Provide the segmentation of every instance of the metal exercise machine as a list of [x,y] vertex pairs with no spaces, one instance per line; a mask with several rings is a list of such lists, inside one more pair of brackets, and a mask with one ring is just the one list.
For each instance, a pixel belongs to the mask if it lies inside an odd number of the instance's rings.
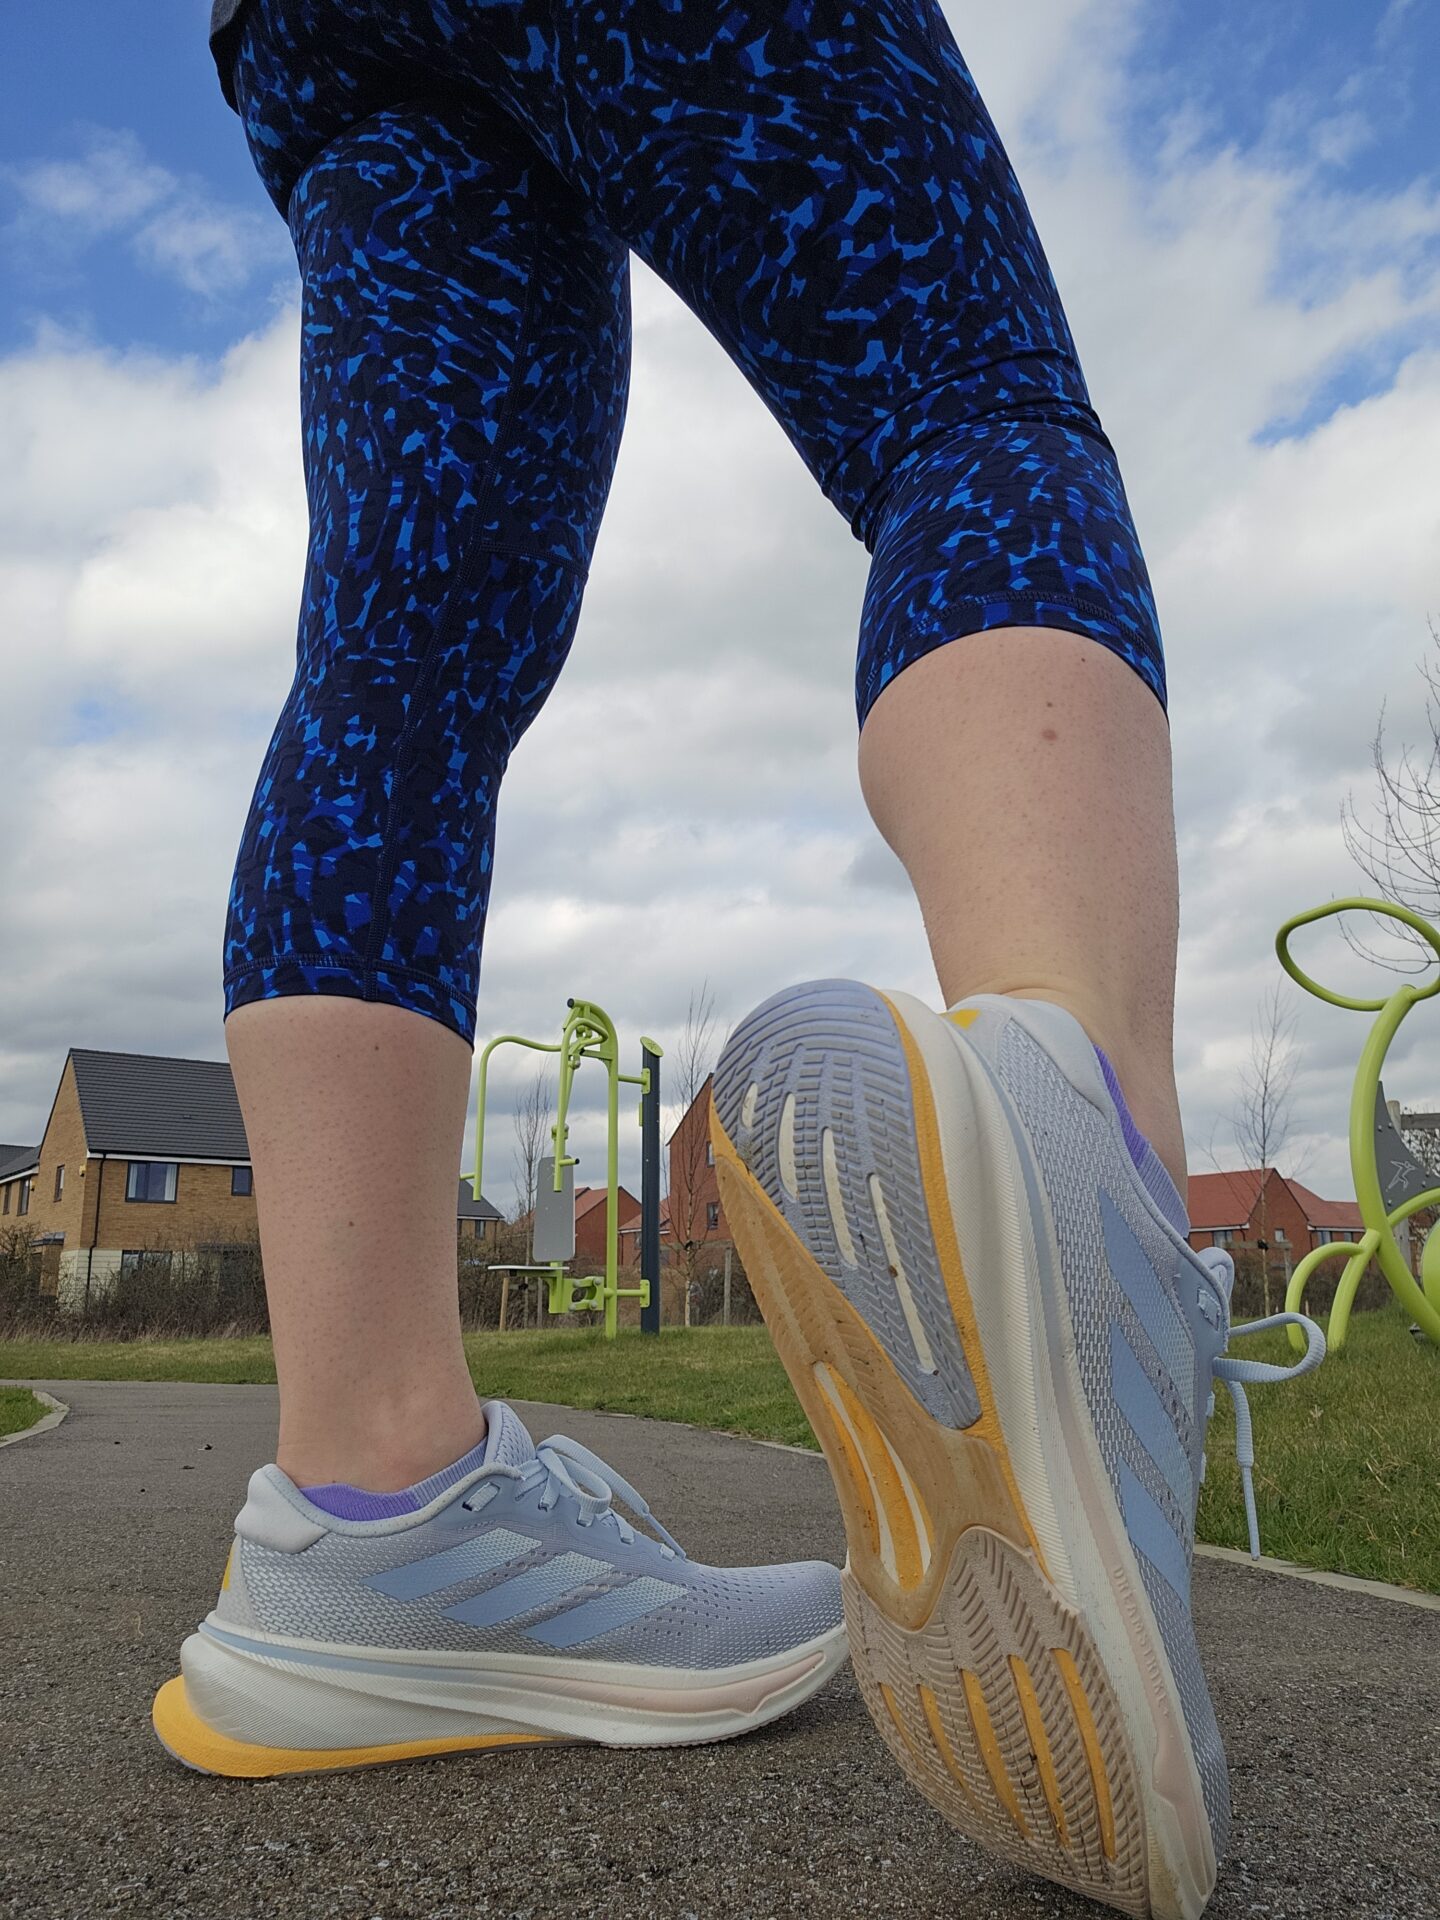
[[[611,1018],[595,1003],[571,998],[560,1040],[552,1044],[508,1033],[491,1039],[480,1054],[477,1093],[476,1160],[472,1179],[475,1198],[481,1193],[487,1071],[491,1052],[504,1043],[560,1055],[556,1123],[550,1128],[554,1151],[539,1162],[533,1222],[533,1266],[510,1266],[509,1271],[547,1275],[547,1310],[554,1315],[573,1311],[601,1313],[606,1338],[617,1334],[619,1299],[638,1298],[645,1332],[659,1331],[659,1065],[662,1049],[642,1035],[642,1067],[638,1075],[619,1072],[619,1042]],[[608,1074],[605,1273],[578,1278],[565,1272],[565,1265],[575,1254],[574,1168],[578,1158],[567,1153],[567,1115],[575,1071],[587,1059],[599,1061]],[[618,1277],[618,1108],[620,1082],[641,1087],[639,1118],[642,1131],[641,1281],[638,1287],[621,1288]]]

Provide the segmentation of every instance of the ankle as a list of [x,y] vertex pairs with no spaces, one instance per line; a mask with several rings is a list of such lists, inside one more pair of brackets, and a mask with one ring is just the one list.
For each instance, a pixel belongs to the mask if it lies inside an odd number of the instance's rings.
[[324,1408],[283,1409],[276,1463],[298,1487],[342,1483],[377,1493],[400,1492],[451,1465],[484,1440],[486,1424],[479,1399],[472,1394],[468,1402],[446,1407],[410,1402],[356,1408],[348,1404],[325,1413]]
[[1168,1042],[1148,1047],[1139,1042],[1134,1032],[1120,1016],[1065,987],[1026,985],[983,989],[1011,997],[1043,1000],[1060,1006],[1079,1022],[1092,1044],[1101,1050],[1110,1064],[1131,1120],[1163,1164],[1188,1211],[1186,1153],[1173,1064],[1173,1050]]

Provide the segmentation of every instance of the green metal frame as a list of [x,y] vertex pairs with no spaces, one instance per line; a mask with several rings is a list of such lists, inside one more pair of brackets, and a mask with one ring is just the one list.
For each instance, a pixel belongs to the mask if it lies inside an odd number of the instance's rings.
[[[648,1093],[650,1078],[648,1067],[637,1074],[620,1073],[618,1036],[610,1017],[594,1002],[572,999],[559,1043],[546,1043],[509,1033],[490,1040],[480,1054],[477,1090],[476,1158],[472,1189],[478,1201],[481,1189],[487,1072],[490,1054],[500,1045],[511,1044],[561,1055],[556,1123],[552,1126],[555,1192],[562,1190],[564,1166],[579,1163],[566,1153],[568,1108],[574,1074],[584,1059],[599,1060],[607,1072],[607,1194],[605,1274],[580,1277],[567,1274],[561,1261],[530,1270],[548,1272],[548,1310],[552,1315],[573,1311],[603,1313],[605,1338],[614,1338],[618,1328],[618,1300],[637,1297],[642,1308],[650,1303],[649,1280],[632,1289],[618,1286],[618,1103],[620,1082],[636,1085]],[[654,1041],[642,1038],[642,1044],[658,1056],[661,1050]]]
[[[1387,1211],[1379,1169],[1376,1112],[1384,1059],[1404,1018],[1417,1003],[1440,993],[1440,974],[1424,988],[1405,984],[1386,999],[1358,1000],[1333,992],[1309,977],[1289,955],[1290,936],[1304,925],[1351,910],[1364,910],[1399,920],[1418,932],[1440,957],[1440,932],[1410,909],[1378,900],[1351,897],[1314,909],[1286,921],[1275,940],[1281,966],[1305,990],[1334,1006],[1378,1015],[1362,1051],[1352,1093],[1349,1120],[1350,1159],[1357,1200],[1365,1230],[1358,1241],[1335,1242],[1310,1251],[1294,1270],[1286,1294],[1286,1311],[1300,1312],[1307,1280],[1322,1262],[1346,1256],[1348,1263],[1337,1288],[1326,1337],[1331,1352],[1343,1348],[1355,1295],[1371,1259],[1377,1260],[1394,1294],[1431,1342],[1440,1345],[1440,1228],[1429,1233],[1422,1258],[1422,1286],[1418,1286],[1400,1254],[1393,1230],[1422,1208],[1440,1206],[1440,1187],[1429,1188]],[[1299,1328],[1287,1330],[1292,1348],[1302,1352],[1305,1343]]]

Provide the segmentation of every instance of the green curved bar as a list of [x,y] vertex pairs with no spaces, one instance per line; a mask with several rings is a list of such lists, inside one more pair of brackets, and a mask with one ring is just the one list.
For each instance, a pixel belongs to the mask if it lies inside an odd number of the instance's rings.
[[[1286,1312],[1303,1312],[1304,1291],[1311,1274],[1322,1262],[1344,1255],[1349,1261],[1337,1289],[1327,1334],[1327,1348],[1343,1346],[1353,1301],[1364,1273],[1375,1252],[1378,1236],[1369,1230],[1359,1243],[1335,1242],[1314,1249],[1306,1255],[1292,1273],[1285,1297]],[[1300,1329],[1292,1326],[1286,1329],[1291,1349],[1303,1355],[1308,1344]]]
[[[1393,903],[1356,896],[1315,908],[1287,920],[1276,936],[1276,951],[1282,967],[1299,985],[1319,999],[1348,1010],[1378,1014],[1362,1050],[1352,1091],[1349,1120],[1350,1161],[1357,1201],[1365,1231],[1359,1243],[1334,1243],[1308,1253],[1292,1274],[1286,1297],[1288,1311],[1299,1311],[1307,1280],[1322,1260],[1346,1253],[1351,1258],[1337,1290],[1326,1342],[1332,1352],[1343,1349],[1353,1300],[1369,1260],[1375,1258],[1397,1299],[1432,1342],[1440,1346],[1440,1246],[1432,1256],[1430,1234],[1422,1258],[1423,1292],[1402,1258],[1392,1230],[1423,1208],[1440,1205],[1440,1187],[1426,1190],[1392,1211],[1386,1209],[1379,1169],[1374,1117],[1385,1057],[1404,1018],[1417,1003],[1440,993],[1440,973],[1423,988],[1406,983],[1385,999],[1358,1000],[1324,988],[1302,970],[1289,953],[1290,936],[1301,927],[1345,911],[1362,910],[1398,920],[1416,931],[1440,958],[1440,932],[1412,910]],[[1293,1348],[1304,1351],[1298,1328],[1287,1329]]]

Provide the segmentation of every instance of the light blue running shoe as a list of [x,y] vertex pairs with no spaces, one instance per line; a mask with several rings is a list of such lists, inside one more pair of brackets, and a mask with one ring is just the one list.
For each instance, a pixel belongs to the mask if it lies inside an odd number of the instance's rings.
[[[823,1562],[719,1570],[690,1561],[631,1486],[584,1447],[560,1435],[535,1446],[512,1408],[491,1400],[481,1460],[414,1511],[368,1520],[346,1519],[314,1503],[273,1463],[253,1473],[215,1608],[181,1647],[181,1673],[159,1689],[151,1717],[160,1740],[174,1756],[199,1771],[247,1777],[353,1768],[416,1757],[548,1741],[586,1741],[614,1747],[689,1744],[725,1739],[771,1721],[810,1698],[847,1654],[837,1569]],[[664,1544],[636,1531],[613,1509],[616,1497],[653,1525]]]
[[[1213,1888],[1230,1818],[1225,1760],[1192,1629],[1189,1573],[1213,1374],[1232,1384],[1290,1371],[1227,1361],[1229,1256],[1193,1253],[1175,1186],[1125,1114],[1107,1065],[1071,1015],[1045,1002],[979,995],[939,1015],[911,996],[828,979],[778,993],[749,1015],[728,1039],[715,1075],[712,1135],[725,1212],[773,1337],[827,1456],[845,1517],[849,1552],[843,1587],[853,1662],[868,1709],[903,1771],[961,1830],[1008,1859],[1135,1916],[1197,1920]],[[1320,1329],[1305,1321],[1312,1339],[1302,1370],[1323,1357]]]

